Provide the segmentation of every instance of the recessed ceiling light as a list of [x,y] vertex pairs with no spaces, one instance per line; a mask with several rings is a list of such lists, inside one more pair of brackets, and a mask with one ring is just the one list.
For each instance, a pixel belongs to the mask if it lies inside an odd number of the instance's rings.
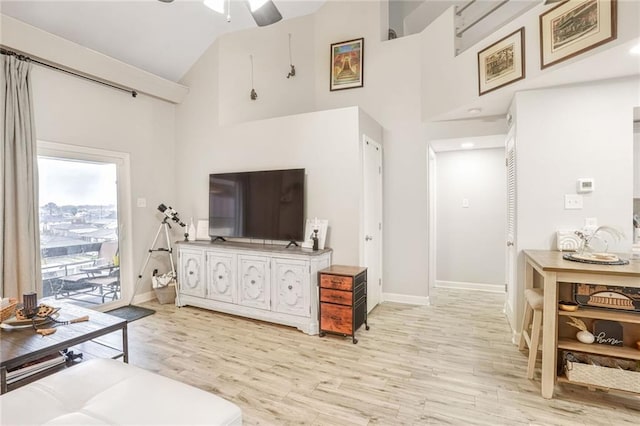
[[470,108],[469,110],[468,108],[468,113],[473,114],[478,114],[482,111],[481,108]]
[[630,49],[630,53],[636,55],[640,55],[640,43]]
[[469,149],[474,147],[474,143],[472,142],[465,142],[461,144],[461,148],[465,149]]

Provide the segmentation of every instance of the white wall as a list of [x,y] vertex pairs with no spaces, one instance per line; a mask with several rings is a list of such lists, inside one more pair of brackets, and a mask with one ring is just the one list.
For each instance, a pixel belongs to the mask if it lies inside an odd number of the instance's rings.
[[[483,105],[483,114],[501,114],[506,111],[513,95],[517,91],[639,74],[640,60],[628,54],[630,47],[636,43],[640,33],[638,22],[640,15],[640,2],[633,0],[618,0],[617,38],[608,43],[543,70],[540,66],[539,15],[555,6],[546,6],[541,2],[521,16],[509,22],[493,34],[480,41],[455,57],[454,41],[452,36],[455,26],[455,11],[451,7],[422,32],[424,42],[421,46],[423,61],[422,88],[423,103],[422,116],[425,120],[457,118],[470,107]],[[477,53],[521,27],[525,28],[525,60],[526,78],[503,88],[482,96],[478,96]],[[429,102],[436,98],[439,102]]]
[[[333,259],[335,263],[357,264],[359,259],[360,202],[359,195],[361,191],[359,131],[359,108],[348,108],[260,120],[219,128],[209,136],[210,141],[183,141],[190,158],[177,172],[178,203],[188,216],[199,218],[208,218],[208,174],[220,172],[291,168],[306,168],[306,215],[329,220],[330,230],[325,244],[334,249]],[[189,120],[181,112],[177,128],[179,136],[187,128],[198,122]],[[193,91],[206,98],[207,93]]]
[[[640,103],[640,80],[633,78],[519,93],[515,96],[515,107],[517,183],[517,207],[518,293],[514,311],[517,322],[521,319],[524,258],[521,249],[554,249],[555,231],[559,229],[583,228],[585,217],[595,217],[600,225],[614,226],[624,231],[626,239],[619,243],[611,242],[609,251],[628,253],[631,247],[633,186],[633,108]],[[595,192],[584,195],[584,208],[580,210],[564,210],[564,194],[576,194],[576,180],[585,177],[595,178]]]
[[[122,277],[123,288],[134,283],[162,217],[156,208],[162,201],[169,205],[175,201],[174,136],[174,104],[143,96],[133,98],[125,93],[58,72],[34,66],[32,77],[34,109],[37,139],[40,140],[129,153],[131,165],[131,205],[136,206],[136,198],[142,197],[147,199],[147,208],[133,207],[133,229],[124,229],[121,234],[121,244],[127,239],[133,243],[132,264],[122,269],[131,273]],[[150,274],[155,265],[169,264],[161,261],[151,263],[138,294],[150,291]],[[174,232],[174,238],[179,239],[182,233]]]
[[[436,154],[437,172],[437,280],[455,283],[470,283],[472,288],[477,284],[486,284],[495,285],[499,291],[504,286],[505,276],[506,184],[504,161],[504,148],[442,152]],[[468,208],[463,207],[463,199],[468,200]]]

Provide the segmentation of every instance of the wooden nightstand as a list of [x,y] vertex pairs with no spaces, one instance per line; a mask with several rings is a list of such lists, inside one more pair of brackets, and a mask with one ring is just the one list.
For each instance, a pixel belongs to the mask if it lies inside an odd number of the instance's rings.
[[370,328],[367,323],[367,268],[351,266],[334,265],[318,272],[319,294],[320,303],[319,308],[320,329],[319,336],[323,337],[327,332],[351,336],[355,345],[358,341],[355,337],[356,330],[364,323],[366,330]]

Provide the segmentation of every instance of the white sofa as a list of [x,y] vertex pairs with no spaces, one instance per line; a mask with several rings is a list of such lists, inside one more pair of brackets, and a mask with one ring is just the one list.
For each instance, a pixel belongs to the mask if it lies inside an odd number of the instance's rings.
[[201,425],[242,425],[242,414],[240,408],[229,401],[199,389],[119,361],[108,359],[93,359],[62,371],[0,396],[0,424],[5,425]]

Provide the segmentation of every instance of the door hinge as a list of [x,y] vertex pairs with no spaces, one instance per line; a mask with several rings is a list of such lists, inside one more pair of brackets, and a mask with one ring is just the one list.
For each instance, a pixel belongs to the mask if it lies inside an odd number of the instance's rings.
[[509,284],[505,283],[504,288],[505,293],[508,293],[508,285]]
[[379,286],[381,286],[382,285],[381,278],[379,278]]
[[380,221],[379,223],[379,230],[383,229],[382,228],[382,225]]
[[508,158],[505,158],[505,167],[508,167]]
[[382,170],[381,166],[378,167],[379,171],[379,174],[381,174],[381,168]]

